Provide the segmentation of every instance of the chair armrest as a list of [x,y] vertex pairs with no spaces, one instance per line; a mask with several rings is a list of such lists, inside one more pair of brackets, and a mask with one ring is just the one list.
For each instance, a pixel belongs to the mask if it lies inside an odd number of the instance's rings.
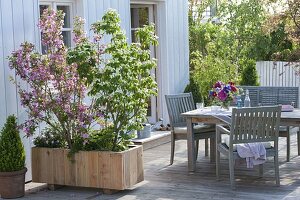
[[223,126],[221,125],[217,125],[216,128],[216,143],[219,144],[221,143],[221,134],[226,134],[230,135],[230,131]]
[[223,125],[217,125],[216,128],[218,132],[223,133],[230,135],[230,130],[226,129]]

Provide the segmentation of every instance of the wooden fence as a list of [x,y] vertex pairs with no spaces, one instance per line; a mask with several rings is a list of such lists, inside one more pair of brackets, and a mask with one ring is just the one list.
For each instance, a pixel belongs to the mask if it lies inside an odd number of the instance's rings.
[[286,62],[265,61],[264,61],[259,61],[261,62],[256,62],[256,67],[258,74],[259,78],[260,86],[278,86],[295,87],[299,87],[300,85],[300,76],[296,74],[298,68],[294,68],[295,64],[290,64]]
[[[287,62],[267,61],[258,61],[260,62],[256,62],[256,67],[258,74],[260,86],[269,86],[290,87],[300,87],[300,76],[299,72],[300,68],[299,68],[300,63],[294,63],[292,64]],[[299,106],[300,102],[298,102]],[[300,99],[300,95],[299,98],[297,99]]]

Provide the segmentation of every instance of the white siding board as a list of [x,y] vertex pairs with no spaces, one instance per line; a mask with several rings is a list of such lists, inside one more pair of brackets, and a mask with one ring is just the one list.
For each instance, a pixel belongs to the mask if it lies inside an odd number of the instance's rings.
[[[175,93],[182,92],[178,90],[180,89],[179,88],[182,83],[180,79],[181,79],[180,74],[180,56],[178,52],[179,52],[180,45],[178,41],[179,41],[179,31],[178,20],[180,13],[177,13],[178,3],[179,3],[178,0],[174,0],[176,1],[172,1],[173,9],[169,11],[171,11],[170,16],[174,16],[169,19],[172,20],[173,28],[173,59],[175,60],[174,67],[175,68],[174,73],[175,73],[174,76],[175,79],[173,80],[175,84],[174,83],[175,88],[173,88],[173,92]],[[176,12],[176,16],[175,14]]]
[[[22,0],[23,14],[23,22],[24,36],[24,40],[32,43],[36,45],[36,49],[40,49],[40,40],[39,31],[37,25],[39,16],[38,1],[39,0],[33,0],[29,1],[25,0]],[[26,152],[26,166],[28,170],[26,174],[26,181],[28,181],[32,179],[31,165],[31,147],[33,146],[32,141],[32,137],[26,138],[28,137],[22,137],[22,138]],[[22,122],[26,120],[28,115],[25,108],[21,106],[19,101],[18,99],[19,104],[18,115],[19,122]],[[23,83],[23,87],[27,89],[29,89],[28,88],[27,84]],[[19,45],[18,43],[15,44]]]
[[126,19],[126,22],[124,22],[124,26],[123,24],[125,31],[126,29],[126,33],[128,40],[128,42],[131,43],[131,15],[130,4],[130,0],[126,0],[126,1],[123,6],[122,8],[123,8],[125,12],[124,13],[124,19]]
[[110,0],[110,7],[118,11],[119,13],[119,0]]
[[129,38],[130,28],[131,28],[130,15],[128,15],[128,12],[130,12],[130,2],[127,0],[122,0],[118,2],[118,11],[120,15],[121,21],[121,26],[124,31],[126,34],[127,38]]
[[168,92],[170,93],[174,93],[175,84],[174,81],[175,73],[174,73],[176,70],[174,58],[174,36],[173,21],[173,17],[174,17],[172,12],[173,8],[173,4],[169,1],[167,3],[167,28],[168,26],[167,31],[168,48],[167,52],[168,52],[169,63],[168,68],[168,72],[170,75],[169,84],[170,87]]
[[85,28],[86,32],[88,37],[90,37],[90,24],[88,10],[89,12],[89,7],[88,0],[82,0],[82,2],[81,2],[83,7],[82,8],[83,15],[82,16],[85,20],[86,21]]
[[[97,12],[96,4],[95,0],[89,0],[88,2],[89,4],[87,5],[89,5],[87,9],[87,13],[89,22],[89,27],[90,27],[91,24],[97,21],[96,10]],[[93,35],[93,31],[89,28],[89,33],[90,37],[91,36]]]
[[169,72],[169,66],[170,64],[168,51],[168,43],[167,36],[168,38],[167,29],[167,21],[166,4],[165,2],[161,2],[157,4],[157,29],[158,37],[159,44],[157,48],[158,69],[158,83],[159,87],[158,94],[158,116],[164,118],[166,123],[167,122],[168,116],[165,100],[165,94],[168,94],[170,89],[170,81],[169,81],[171,76]]
[[12,6],[12,2],[10,1],[1,1],[2,3],[2,8],[1,12],[2,16],[2,27],[4,31],[5,31],[3,35],[4,50],[4,61],[3,63],[5,67],[4,72],[5,70],[5,81],[7,109],[7,115],[12,114],[17,114],[17,110],[16,105],[17,105],[16,96],[16,89],[14,85],[8,80],[10,76],[14,77],[15,75],[14,71],[9,69],[8,64],[8,60],[5,58],[10,54],[13,49],[14,51],[14,36],[13,25]]
[[187,49],[184,49],[185,44],[183,36],[184,34],[184,28],[183,24],[184,12],[182,12],[183,8],[180,1],[178,1],[177,12],[180,15],[177,22],[178,30],[178,51],[177,53],[179,54],[178,56],[180,60],[179,63],[179,74],[181,75],[180,79],[181,84],[179,84],[179,86],[178,90],[182,92],[184,91],[184,89],[186,81],[184,80],[185,78],[184,76],[186,72],[184,59],[184,51]]
[[[39,37],[37,33],[37,27],[36,27],[38,12],[38,1],[36,0],[13,0],[0,0],[0,62],[2,66],[0,72],[0,88],[3,94],[0,99],[0,124],[2,127],[7,116],[14,113],[18,118],[19,123],[24,121],[27,117],[26,110],[21,106],[19,98],[17,94],[16,86],[10,81],[10,76],[15,78],[15,74],[14,71],[9,69],[8,61],[7,57],[11,54],[13,50],[18,49],[25,40],[39,45]],[[31,180],[31,155],[30,151],[31,143],[31,138],[21,137],[26,151],[26,164],[28,168],[28,171],[26,175],[26,181]],[[27,85],[25,84],[21,87],[27,89]],[[23,131],[20,136],[24,136]]]
[[182,37],[183,41],[183,45],[184,45],[182,49],[183,51],[183,55],[184,63],[183,68],[184,66],[183,73],[185,86],[188,82],[189,76],[189,35],[188,18],[188,5],[187,1],[184,1],[182,6],[183,14],[183,18],[182,16],[183,22],[182,26],[183,30],[183,35]]
[[188,51],[188,35],[186,31],[188,26],[187,15],[187,1],[177,0],[167,0],[167,21],[168,49],[169,61],[170,61],[169,65],[170,81],[169,79],[170,87],[169,93],[179,93],[183,91],[188,81],[189,73],[188,75],[189,70],[188,61],[188,56],[184,51]]
[[[1,93],[0,102],[0,127],[1,125],[1,128],[5,121],[7,113],[6,108],[6,97],[5,78],[5,68],[4,59],[5,57],[4,52],[3,35],[4,30],[2,24],[2,11],[0,14],[0,66],[1,64],[0,71],[0,89]],[[2,1],[0,1],[0,12],[2,9]]]
[[103,0],[97,0],[96,3],[96,8],[97,20],[98,20],[102,19],[102,15],[103,16],[105,11],[104,8],[104,4]]
[[110,0],[103,0],[103,4],[104,2],[103,6],[104,4],[103,10],[106,11],[110,8],[111,8]]
[[[25,38],[25,33],[24,31],[20,31],[20,29],[23,30],[25,29],[24,24],[23,5],[23,1],[21,0],[14,0],[16,1],[12,1],[13,24],[14,51],[15,50],[20,48],[20,44],[24,42]],[[16,92],[16,102],[17,100],[16,108],[17,112],[18,122],[21,123],[24,121],[26,116],[21,115],[24,114],[25,110],[23,109],[22,108],[19,97],[19,96]],[[20,79],[18,77],[14,76],[17,82],[20,82]],[[23,90],[25,85],[23,86],[24,83],[23,82],[21,86]]]

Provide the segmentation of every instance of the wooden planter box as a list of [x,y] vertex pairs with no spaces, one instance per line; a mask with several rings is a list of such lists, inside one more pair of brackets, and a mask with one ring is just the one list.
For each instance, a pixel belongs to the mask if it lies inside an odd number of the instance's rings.
[[143,159],[143,150],[142,146],[134,146],[128,150],[121,152],[95,151],[80,151],[74,155],[74,161],[71,161],[67,156],[70,151],[66,149],[42,148],[32,147],[32,181],[35,182],[47,183],[53,185],[61,185],[100,188],[115,190],[123,190],[129,188],[138,183],[144,180]]

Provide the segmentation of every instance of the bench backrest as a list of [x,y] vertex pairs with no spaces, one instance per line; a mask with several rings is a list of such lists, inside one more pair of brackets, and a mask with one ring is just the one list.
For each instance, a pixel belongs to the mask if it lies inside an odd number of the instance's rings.
[[[251,106],[257,106],[260,104],[264,106],[275,105],[281,104],[284,105],[291,105],[292,102],[294,102],[294,105],[297,109],[299,105],[298,99],[299,101],[299,91],[298,87],[283,87],[263,86],[239,86],[239,88],[243,88],[245,94],[246,89],[248,89],[251,102]],[[242,99],[244,102],[245,95],[242,95]]]

